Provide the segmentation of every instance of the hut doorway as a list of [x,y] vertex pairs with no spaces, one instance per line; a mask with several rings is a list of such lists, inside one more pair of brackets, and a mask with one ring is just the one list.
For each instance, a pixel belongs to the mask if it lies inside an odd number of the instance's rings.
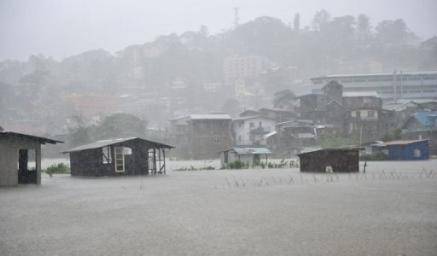
[[18,184],[37,184],[37,180],[36,155],[36,150],[34,149],[19,149],[18,152]]

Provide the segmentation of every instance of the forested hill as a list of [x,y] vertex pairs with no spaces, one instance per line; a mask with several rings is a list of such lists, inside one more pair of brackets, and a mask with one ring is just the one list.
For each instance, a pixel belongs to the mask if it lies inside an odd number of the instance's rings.
[[[24,62],[9,60],[0,62],[0,84],[2,92],[0,96],[0,122],[5,123],[20,120],[50,123],[59,131],[66,125],[62,120],[78,113],[69,96],[81,94],[121,95],[134,89],[152,93],[151,98],[169,97],[169,89],[183,83],[183,91],[177,93],[179,97],[185,98],[183,105],[189,111],[206,111],[217,110],[229,99],[202,100],[206,83],[223,83],[224,79],[223,67],[225,58],[229,56],[258,56],[264,58],[277,67],[294,67],[293,80],[285,82],[291,90],[295,84],[301,83],[311,77],[331,73],[343,73],[392,72],[396,70],[414,71],[419,70],[437,70],[437,37],[426,39],[419,39],[403,20],[386,20],[373,24],[366,15],[331,17],[328,12],[323,10],[316,13],[311,26],[301,27],[298,13],[291,24],[286,24],[282,20],[271,17],[260,17],[231,29],[215,34],[209,34],[207,27],[203,26],[197,31],[188,31],[179,35],[173,34],[160,36],[153,41],[138,45],[132,45],[113,54],[101,49],[88,51],[62,60],[57,60],[40,55],[34,55]],[[273,79],[267,82],[271,94],[285,84]],[[148,114],[145,118],[152,119],[157,117]],[[164,113],[164,119],[169,117],[169,113]]]

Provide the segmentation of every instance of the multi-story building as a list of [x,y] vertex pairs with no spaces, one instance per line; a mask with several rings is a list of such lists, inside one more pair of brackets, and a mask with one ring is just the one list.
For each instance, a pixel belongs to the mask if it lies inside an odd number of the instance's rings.
[[233,119],[232,126],[232,131],[234,139],[234,144],[239,145],[260,145],[265,144],[264,136],[269,133],[275,131],[275,127],[276,121],[270,118],[259,116],[246,116]]
[[433,71],[429,72],[406,72],[370,74],[333,75],[315,77],[311,79],[315,91],[320,90],[320,88],[331,81],[336,81],[343,85],[344,89],[344,92],[375,92],[385,101],[395,101],[401,99],[437,99],[437,71]]
[[176,148],[174,154],[183,158],[200,159],[217,158],[220,152],[229,149],[232,145],[231,128],[230,130],[232,118],[226,114],[193,114],[184,117],[171,120],[171,141],[175,144]]

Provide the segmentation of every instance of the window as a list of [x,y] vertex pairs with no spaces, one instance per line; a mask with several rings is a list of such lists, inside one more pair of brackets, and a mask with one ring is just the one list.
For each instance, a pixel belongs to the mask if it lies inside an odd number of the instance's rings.
[[250,122],[249,125],[250,128],[254,128],[255,126],[256,125],[252,122]]
[[373,110],[369,110],[368,113],[368,117],[373,117],[371,118],[375,117],[375,111]]
[[115,172],[124,172],[125,170],[125,161],[123,151],[123,147],[115,147]]
[[105,147],[103,147],[102,150],[102,162],[103,164],[107,164],[112,163],[112,160],[111,147],[109,146]]

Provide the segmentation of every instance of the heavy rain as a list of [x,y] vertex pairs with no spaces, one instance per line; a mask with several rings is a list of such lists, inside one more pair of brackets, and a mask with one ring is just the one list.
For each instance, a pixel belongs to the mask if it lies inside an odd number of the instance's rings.
[[437,64],[437,2],[433,0],[304,1],[230,0],[197,1],[83,0],[0,0],[0,255],[340,255],[437,255]]

